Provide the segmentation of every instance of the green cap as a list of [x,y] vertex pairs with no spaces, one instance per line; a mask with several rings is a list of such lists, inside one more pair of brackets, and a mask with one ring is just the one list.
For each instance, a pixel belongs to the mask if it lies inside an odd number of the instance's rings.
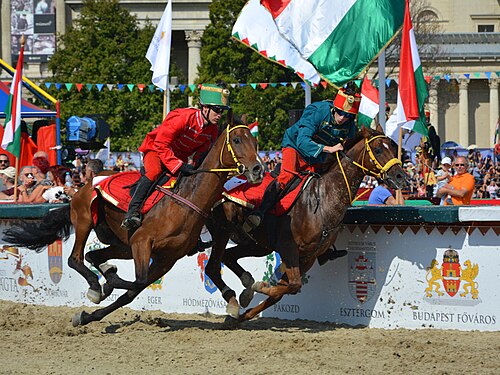
[[216,85],[210,84],[203,84],[201,88],[200,97],[200,103],[203,105],[209,105],[225,107],[226,109],[229,108],[229,97],[230,93],[229,90],[220,87]]

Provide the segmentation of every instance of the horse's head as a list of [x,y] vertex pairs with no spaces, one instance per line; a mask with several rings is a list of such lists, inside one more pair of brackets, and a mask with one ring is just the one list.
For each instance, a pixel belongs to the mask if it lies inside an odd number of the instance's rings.
[[264,173],[264,166],[257,151],[257,141],[252,135],[247,125],[228,125],[224,133],[225,143],[221,149],[220,158],[220,162],[223,167],[227,167],[234,168],[234,171],[240,175],[244,175],[251,184],[258,183],[262,181]]
[[401,189],[406,178],[406,175],[401,165],[401,161],[397,157],[397,145],[389,138],[381,132],[363,128],[354,138],[346,142],[345,148],[349,157],[354,160],[359,160],[356,164],[368,174],[384,180],[389,186],[395,189]]

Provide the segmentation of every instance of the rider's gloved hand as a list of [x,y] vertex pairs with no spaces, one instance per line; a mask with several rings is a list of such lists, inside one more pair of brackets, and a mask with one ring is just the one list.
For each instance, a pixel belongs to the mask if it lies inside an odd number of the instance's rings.
[[188,176],[189,176],[196,173],[195,167],[192,165],[187,163],[183,163],[179,170],[183,175]]

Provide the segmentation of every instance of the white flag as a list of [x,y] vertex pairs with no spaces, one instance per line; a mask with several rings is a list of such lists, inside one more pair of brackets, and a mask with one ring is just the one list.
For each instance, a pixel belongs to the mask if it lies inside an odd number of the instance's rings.
[[152,83],[161,89],[166,90],[168,85],[168,81],[170,57],[172,26],[172,4],[171,0],[168,0],[168,2],[164,12],[156,30],[150,45],[146,54],[146,57],[151,64],[151,69],[153,72]]

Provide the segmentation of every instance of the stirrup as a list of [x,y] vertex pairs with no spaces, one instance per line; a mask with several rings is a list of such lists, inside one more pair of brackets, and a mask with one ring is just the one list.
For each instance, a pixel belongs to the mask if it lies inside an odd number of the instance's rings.
[[129,217],[125,217],[121,224],[121,228],[125,230],[131,230],[136,229],[141,226],[141,220],[140,216],[133,215]]
[[244,224],[243,222],[242,229],[247,233],[249,233],[255,229],[260,226],[260,225],[263,220],[263,216],[261,213],[257,212],[253,212],[246,218]]

